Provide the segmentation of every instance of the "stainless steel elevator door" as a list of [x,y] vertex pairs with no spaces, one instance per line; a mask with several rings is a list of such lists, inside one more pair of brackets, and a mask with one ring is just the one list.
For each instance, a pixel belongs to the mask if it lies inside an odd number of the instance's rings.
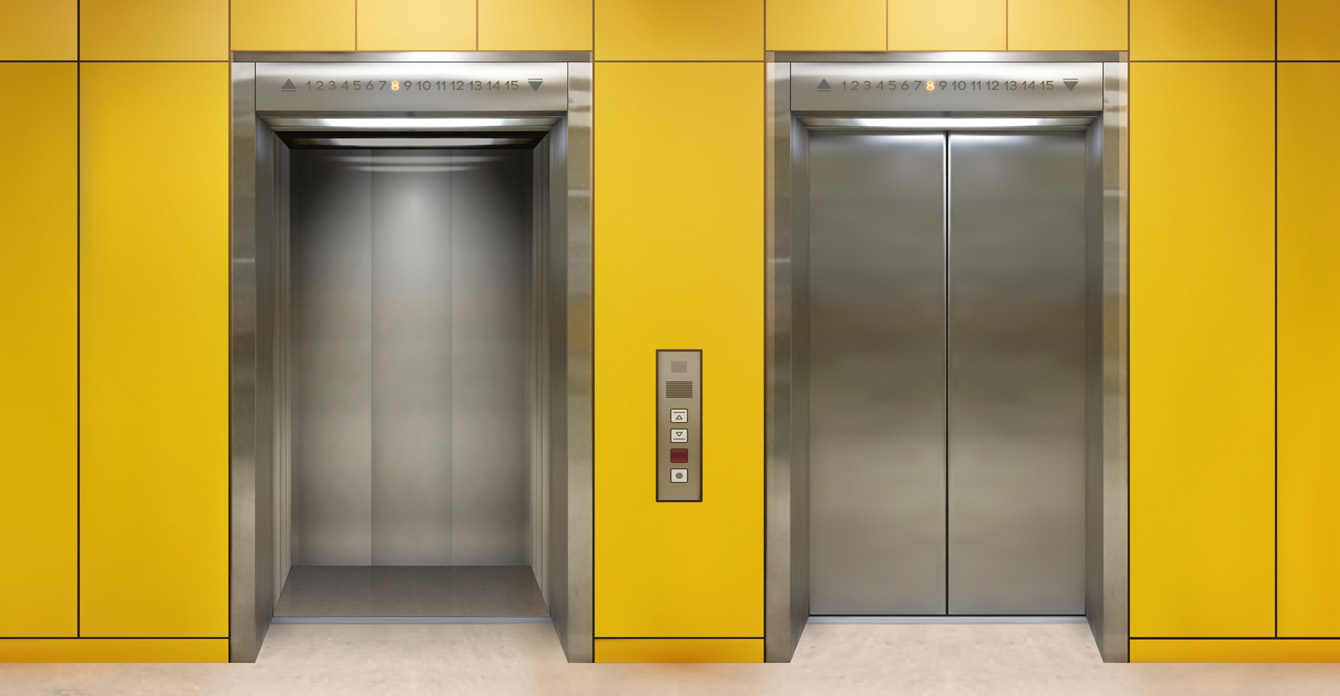
[[519,150],[296,150],[291,153],[294,410],[293,555],[295,565],[525,565],[529,564],[526,365],[530,355],[528,329],[531,274],[531,152]]
[[1082,133],[950,135],[948,472],[949,476],[949,614],[1084,614],[1085,264],[1085,141]]
[[810,262],[811,612],[821,614],[939,614],[945,608],[945,415],[944,139],[943,135],[847,135],[815,133],[810,140]]
[[813,133],[810,142],[810,450],[811,612],[815,614],[1083,614],[1084,608],[1085,143],[1082,133],[987,135],[892,135]]

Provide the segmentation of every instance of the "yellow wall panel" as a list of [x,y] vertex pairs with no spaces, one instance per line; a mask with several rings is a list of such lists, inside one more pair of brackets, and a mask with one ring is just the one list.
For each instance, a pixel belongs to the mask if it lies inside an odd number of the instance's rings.
[[81,505],[81,627],[83,636],[219,637],[228,635],[228,188],[229,76],[227,64],[101,63],[81,67],[80,383]]
[[764,0],[594,0],[595,56],[596,60],[763,60]]
[[479,0],[478,13],[478,40],[479,50],[489,51],[562,50],[592,51],[592,0]]
[[888,9],[886,0],[770,0],[766,7],[766,46],[769,51],[883,51],[886,47],[886,16]]
[[476,49],[476,0],[357,0],[357,50],[378,51],[467,51]]
[[[759,63],[598,63],[595,68],[594,195],[595,373],[595,636],[600,637],[763,637],[763,226],[763,66]],[[655,351],[659,349],[703,349],[703,503],[659,503],[655,502]],[[683,128],[683,103],[711,103],[712,128]]]
[[0,636],[74,636],[76,631],[77,567],[76,493],[77,451],[77,67],[71,63],[0,63],[0,83],[13,94],[24,94],[24,108],[0,108],[0,132],[12,134],[0,160],[0,304],[4,338],[0,340],[0,365],[7,366],[0,406],[0,578]]
[[938,0],[932,3],[925,0],[888,0],[888,50],[897,51],[981,50],[1006,51],[1006,37],[1007,4],[1005,0]]
[[1275,0],[1130,0],[1130,60],[1273,60],[1275,56]]
[[594,644],[594,663],[741,663],[764,662],[764,641],[760,639],[597,639]]
[[1289,63],[1279,65],[1279,325],[1279,507],[1278,522],[1279,630],[1281,636],[1340,636],[1340,508],[1335,497],[1340,489],[1340,471],[1336,455],[1336,435],[1340,428],[1340,359],[1340,214],[1336,208],[1336,195],[1340,188],[1340,101],[1340,63]]
[[1289,663],[1340,662],[1340,641],[1330,640],[1249,640],[1132,640],[1130,644],[1130,661],[1136,663]]
[[1053,50],[1112,51],[1127,50],[1127,34],[1128,0],[1010,0],[1008,4],[1008,46],[1010,50],[1043,51]]
[[355,51],[356,13],[356,0],[231,0],[231,33],[232,49],[240,51]]
[[1335,0],[1278,0],[1278,21],[1279,59],[1284,60],[1340,60],[1340,3]]
[[[1132,637],[1250,637],[1274,635],[1274,134],[1273,65],[1249,63],[1183,64],[1136,64],[1131,67],[1130,208],[1130,607]],[[1260,98],[1242,98],[1223,109],[1224,85],[1251,85]]]
[[0,663],[8,662],[141,663],[228,663],[228,641],[224,639],[179,640],[163,639],[52,639],[44,640],[0,639]]
[[81,60],[228,60],[228,0],[81,0],[79,14]]
[[0,0],[0,60],[30,61],[35,60],[77,60],[78,0]]

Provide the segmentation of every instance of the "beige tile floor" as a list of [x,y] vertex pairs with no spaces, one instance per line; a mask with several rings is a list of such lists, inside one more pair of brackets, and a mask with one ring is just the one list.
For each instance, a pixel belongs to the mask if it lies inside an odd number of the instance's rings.
[[813,625],[807,628],[793,663],[762,665],[567,665],[549,624],[492,625],[278,625],[273,628],[255,665],[0,665],[0,695],[38,696],[231,694],[265,696],[403,694],[591,694],[815,695],[876,694],[1028,696],[1133,694],[1228,695],[1340,695],[1340,665],[1108,665],[1100,662],[1084,625]]

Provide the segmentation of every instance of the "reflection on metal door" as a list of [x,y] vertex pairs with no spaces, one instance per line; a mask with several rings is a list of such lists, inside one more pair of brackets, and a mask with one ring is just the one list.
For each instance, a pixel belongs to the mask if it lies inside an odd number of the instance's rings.
[[815,614],[1082,614],[1084,610],[1085,145],[1082,133],[907,135],[814,133],[810,143],[811,612]]

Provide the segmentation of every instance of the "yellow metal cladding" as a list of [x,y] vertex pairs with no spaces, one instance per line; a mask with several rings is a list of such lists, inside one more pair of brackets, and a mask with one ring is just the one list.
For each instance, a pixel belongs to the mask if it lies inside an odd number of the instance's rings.
[[1006,51],[1006,34],[1007,4],[1005,0],[938,0],[932,3],[925,0],[888,0],[888,50],[899,51],[985,50],[992,51]]
[[240,51],[355,51],[356,13],[356,0],[231,0],[231,35],[232,49]]
[[479,19],[478,32],[479,50],[489,51],[534,50],[571,50],[590,51],[592,47],[592,0],[480,0],[478,10]]
[[887,43],[886,24],[887,0],[835,0],[819,2],[815,0],[770,0],[766,5],[766,46],[769,51],[884,51]]
[[1010,0],[1008,4],[1008,46],[1010,50],[1034,51],[1065,50],[1096,51],[1100,50],[1117,51],[1126,49],[1128,36],[1127,26],[1128,8],[1127,0]]
[[1340,428],[1340,359],[1340,237],[1340,214],[1335,206],[1340,177],[1335,164],[1340,158],[1340,63],[1280,64],[1279,68],[1279,301],[1279,412],[1278,522],[1279,634],[1283,636],[1340,636],[1340,508],[1335,499],[1340,487],[1340,468],[1336,464],[1336,436]]
[[228,641],[224,639],[173,640],[165,639],[29,640],[0,638],[0,662],[144,663],[220,663],[228,661]]
[[[1275,56],[1275,0],[1130,0],[1130,60],[1176,60],[1197,61],[1220,60],[1273,60]],[[1252,86],[1258,93],[1260,87]]]
[[597,639],[594,644],[594,662],[599,663],[751,663],[764,662],[764,641],[760,639]]
[[0,636],[74,636],[76,632],[77,566],[77,253],[77,72],[74,64],[0,63],[0,81],[10,93],[25,95],[22,108],[0,108],[0,132],[12,134],[0,163],[0,299],[5,337],[0,343],[0,365],[7,366],[0,409],[0,557]]
[[476,0],[357,0],[357,49],[365,51],[470,51],[476,48]]
[[1131,662],[1158,663],[1289,663],[1340,662],[1340,641],[1330,640],[1246,640],[1131,640],[1130,645]]
[[81,0],[79,9],[80,41],[80,58],[84,60],[228,60],[228,0]]
[[[1130,631],[1134,637],[1247,637],[1274,635],[1274,240],[1274,64],[1132,64],[1131,65],[1130,416]],[[1222,105],[1227,85],[1250,86],[1258,98],[1240,98],[1227,110]]]
[[[595,468],[595,636],[617,638],[725,637],[763,638],[763,216],[763,67],[761,63],[598,63],[595,67],[594,173],[597,190],[594,212]],[[703,503],[656,503],[655,350],[700,348],[703,352]],[[711,104],[711,129],[684,128],[684,104]]]
[[[763,56],[764,0],[594,0],[595,40],[595,59],[600,60],[700,60],[761,60]],[[754,118],[762,118],[760,111]]]
[[1335,0],[1278,0],[1278,21],[1279,59],[1284,60],[1340,60],[1340,3]]
[[0,0],[0,61],[73,60],[77,58],[78,0]]
[[81,193],[80,262],[81,628],[83,636],[225,637],[228,630],[228,189],[229,75],[226,63],[95,63],[81,66]]

